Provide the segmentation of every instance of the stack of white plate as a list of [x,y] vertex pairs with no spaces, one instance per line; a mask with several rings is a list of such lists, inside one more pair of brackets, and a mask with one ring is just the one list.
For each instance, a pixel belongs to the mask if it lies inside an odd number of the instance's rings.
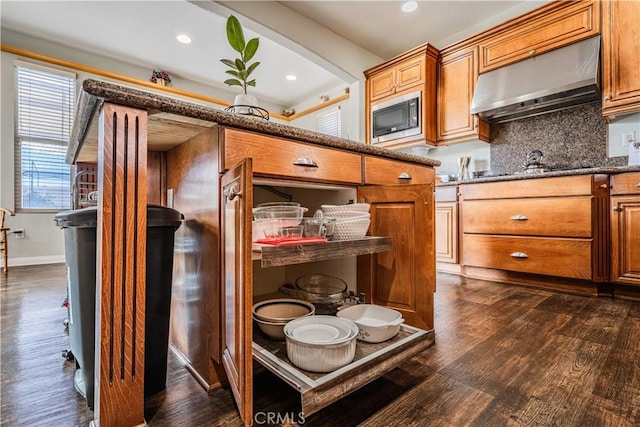
[[358,333],[358,326],[350,320],[327,315],[316,315],[303,318],[299,318],[291,321],[285,325],[284,332],[288,357],[292,364],[304,370],[315,372],[330,372],[340,368],[352,362],[355,356],[356,340]]

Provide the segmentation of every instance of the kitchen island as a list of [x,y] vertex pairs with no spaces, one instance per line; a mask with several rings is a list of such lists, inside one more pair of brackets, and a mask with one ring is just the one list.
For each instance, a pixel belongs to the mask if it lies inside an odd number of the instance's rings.
[[[367,365],[367,373],[345,387],[338,387],[332,402],[433,343],[433,294],[435,287],[434,222],[434,160],[388,150],[249,117],[227,113],[214,108],[106,82],[87,80],[83,84],[67,159],[71,163],[97,163],[99,185],[97,261],[99,280],[97,296],[99,337],[96,372],[96,421],[101,425],[135,426],[143,422],[143,372],[145,300],[146,204],[155,203],[172,206],[186,217],[176,234],[170,341],[190,372],[207,391],[229,384],[245,424],[252,424],[253,335],[251,313],[254,296],[274,291],[272,282],[289,281],[299,273],[295,252],[304,253],[306,248],[296,247],[281,260],[254,256],[252,245],[252,206],[277,194],[287,194],[313,210],[321,205],[363,201],[371,205],[370,235],[384,237],[383,244],[355,241],[324,253],[318,268],[339,272],[351,278],[352,291],[364,294],[367,302],[392,307],[402,313],[406,323],[424,332],[403,344],[402,357],[394,354],[394,364]],[[284,266],[265,269],[265,264]]]

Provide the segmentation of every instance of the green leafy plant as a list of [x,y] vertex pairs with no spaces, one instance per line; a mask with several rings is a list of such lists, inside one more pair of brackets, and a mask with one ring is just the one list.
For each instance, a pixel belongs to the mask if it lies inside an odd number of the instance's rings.
[[254,38],[245,43],[245,39],[242,27],[236,17],[232,15],[227,19],[226,28],[227,39],[230,45],[236,52],[240,53],[240,57],[234,60],[226,59],[221,59],[221,62],[231,68],[225,72],[235,78],[226,79],[224,83],[230,86],[239,86],[243,88],[245,94],[247,94],[247,86],[256,87],[256,79],[248,79],[253,72],[261,63],[256,61],[251,64],[248,63],[254,56],[259,46],[259,38]]

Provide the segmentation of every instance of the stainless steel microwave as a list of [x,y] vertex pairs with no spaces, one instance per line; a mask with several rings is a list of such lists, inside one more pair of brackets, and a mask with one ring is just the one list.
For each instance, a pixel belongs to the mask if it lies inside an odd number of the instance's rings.
[[371,143],[375,144],[397,139],[421,134],[421,92],[418,91],[401,95],[390,100],[376,104],[371,107]]

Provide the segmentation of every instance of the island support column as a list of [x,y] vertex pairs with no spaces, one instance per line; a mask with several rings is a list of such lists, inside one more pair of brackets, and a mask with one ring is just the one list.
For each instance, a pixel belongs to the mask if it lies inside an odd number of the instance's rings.
[[96,354],[95,386],[96,392],[93,424],[100,427],[128,427],[145,425],[144,416],[145,288],[147,214],[147,112],[122,106],[104,103],[100,115],[98,138],[98,169],[99,193],[97,235]]

